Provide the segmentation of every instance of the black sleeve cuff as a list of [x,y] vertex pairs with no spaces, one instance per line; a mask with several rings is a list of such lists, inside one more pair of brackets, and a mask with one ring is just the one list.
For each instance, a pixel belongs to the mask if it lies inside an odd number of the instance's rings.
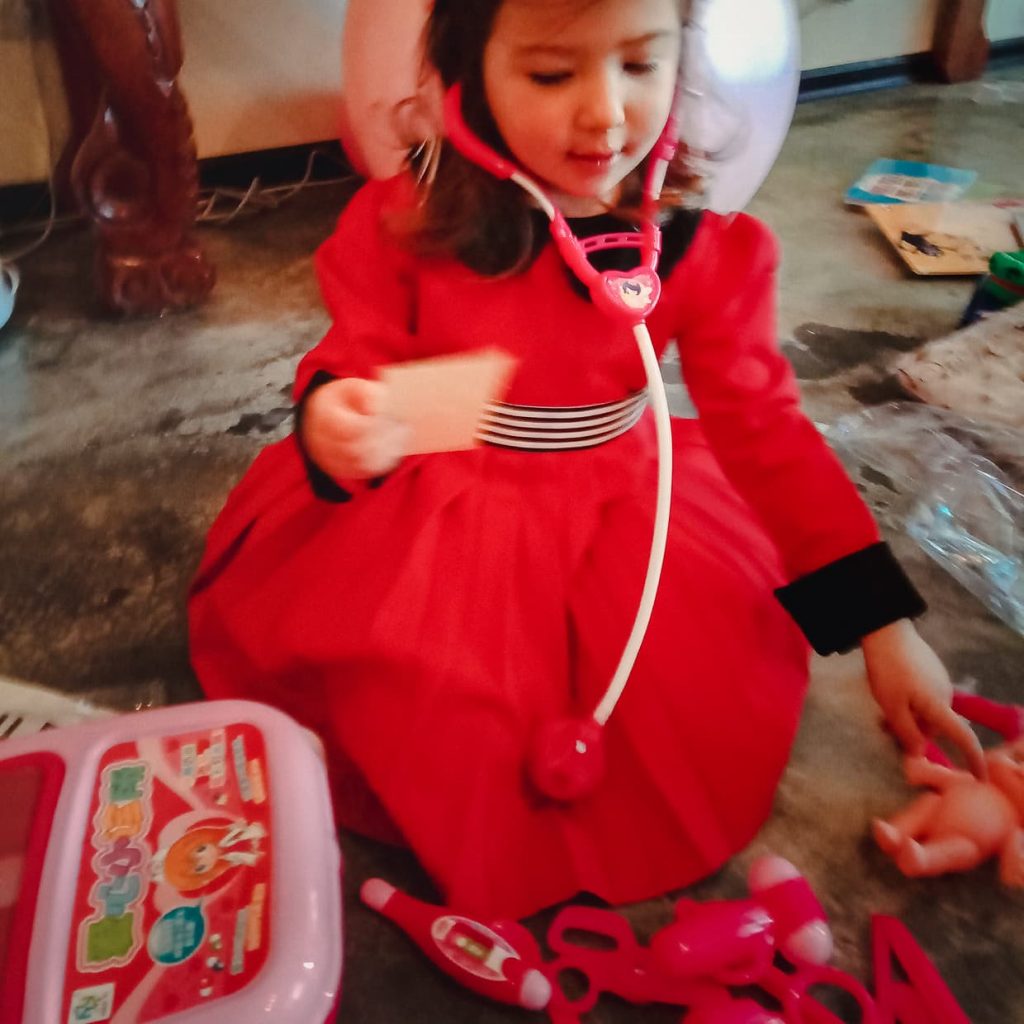
[[314,495],[322,500],[334,503],[343,503],[352,499],[353,494],[343,488],[328,474],[321,469],[312,459],[305,448],[302,432],[302,422],[307,401],[316,390],[336,378],[325,370],[318,370],[311,379],[295,408],[294,436],[305,467],[307,477]]
[[879,542],[826,565],[775,591],[776,597],[796,622],[818,654],[844,653],[854,648],[864,636],[893,622],[922,615],[927,606],[885,542]]

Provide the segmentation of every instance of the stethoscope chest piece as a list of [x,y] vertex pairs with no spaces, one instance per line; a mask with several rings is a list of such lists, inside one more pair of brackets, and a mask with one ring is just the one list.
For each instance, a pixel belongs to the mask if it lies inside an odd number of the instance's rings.
[[535,789],[544,796],[558,802],[572,802],[587,796],[597,788],[605,773],[604,730],[593,717],[581,718],[564,717],[543,722],[534,730],[527,758],[527,777]]

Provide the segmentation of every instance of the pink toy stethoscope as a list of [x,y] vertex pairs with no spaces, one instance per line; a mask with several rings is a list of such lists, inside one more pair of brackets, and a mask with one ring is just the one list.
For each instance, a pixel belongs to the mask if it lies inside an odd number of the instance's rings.
[[[671,424],[658,360],[645,320],[658,301],[661,289],[657,269],[662,237],[656,221],[657,203],[677,142],[676,103],[648,158],[642,205],[643,224],[640,231],[610,233],[582,240],[575,238],[563,216],[541,187],[512,162],[499,155],[471,132],[462,117],[460,85],[450,87],[443,103],[446,136],[464,157],[502,180],[511,180],[529,194],[549,219],[551,236],[563,260],[589,291],[595,305],[610,318],[631,328],[643,363],[656,428],[658,471],[653,535],[644,585],[634,623],[614,675],[592,714],[584,718],[563,717],[543,724],[534,737],[527,765],[531,780],[544,796],[566,802],[586,795],[598,785],[604,769],[602,730],[623,693],[648,627],[660,579],[669,524],[672,471]],[[613,248],[639,248],[641,255],[640,265],[632,271],[598,271],[589,262],[587,254]]]

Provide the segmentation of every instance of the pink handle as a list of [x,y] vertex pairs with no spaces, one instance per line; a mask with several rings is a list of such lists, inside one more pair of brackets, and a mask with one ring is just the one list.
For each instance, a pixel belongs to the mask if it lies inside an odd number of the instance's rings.
[[674,922],[656,933],[651,941],[651,951],[658,965],[667,975],[680,980],[706,980],[722,985],[737,986],[755,983],[770,969],[775,951],[774,921],[763,906],[752,900],[730,900],[698,902],[683,899],[677,903]]
[[581,240],[580,244],[584,252],[593,252],[616,248],[634,247],[639,248],[644,244],[645,239],[643,234],[639,232],[621,232],[612,234],[593,236]]
[[1024,734],[1024,707],[1017,705],[1000,703],[977,695],[956,691],[952,703],[953,710],[969,720],[997,732],[1007,742],[1012,742]]
[[[953,710],[971,722],[992,730],[1000,735],[1005,742],[1010,743],[1024,735],[1024,706],[1000,703],[987,698],[961,691],[955,691],[952,702]],[[933,741],[928,742],[924,756],[935,763],[948,767],[953,767],[954,763],[945,752]]]
[[[639,945],[627,921],[615,912],[583,907],[567,907],[558,914],[548,933],[547,943],[557,957],[545,967],[553,990],[549,1009],[553,1020],[568,1021],[593,1008],[604,991],[635,1004],[663,1003],[684,1006],[693,1005],[722,996],[722,988],[705,980],[670,978],[661,971],[648,950]],[[558,982],[559,974],[567,971],[580,973],[586,980],[588,990],[574,1000],[566,996]],[[614,948],[601,950],[578,945],[567,938],[569,932],[581,932],[612,943]]]
[[856,1000],[861,1012],[860,1024],[883,1024],[875,1001],[865,987],[853,977],[835,968],[807,965],[800,968],[795,975],[788,975],[773,967],[769,978],[760,982],[761,986],[783,1004],[785,1019],[793,1024],[844,1024],[841,1020],[816,999],[809,991],[812,986],[830,987],[846,992]]
[[446,93],[443,104],[443,113],[445,132],[456,149],[469,160],[500,179],[508,179],[518,170],[514,164],[501,156],[471,132],[465,122],[462,113],[462,92],[460,84],[455,84]]
[[[903,923],[895,918],[876,914],[872,919],[872,931],[876,996],[880,1014],[880,1024],[962,1024],[970,1024],[970,1020],[958,1004],[937,970]],[[894,975],[892,961],[895,956],[907,981],[898,980]]]

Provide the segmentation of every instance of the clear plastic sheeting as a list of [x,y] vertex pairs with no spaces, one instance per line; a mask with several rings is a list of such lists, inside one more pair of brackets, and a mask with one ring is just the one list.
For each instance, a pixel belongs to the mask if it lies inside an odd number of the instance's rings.
[[821,430],[863,490],[880,520],[889,528],[905,530],[927,553],[1014,630],[1024,633],[1024,430],[984,423],[932,406],[908,403],[894,403],[849,414]]

